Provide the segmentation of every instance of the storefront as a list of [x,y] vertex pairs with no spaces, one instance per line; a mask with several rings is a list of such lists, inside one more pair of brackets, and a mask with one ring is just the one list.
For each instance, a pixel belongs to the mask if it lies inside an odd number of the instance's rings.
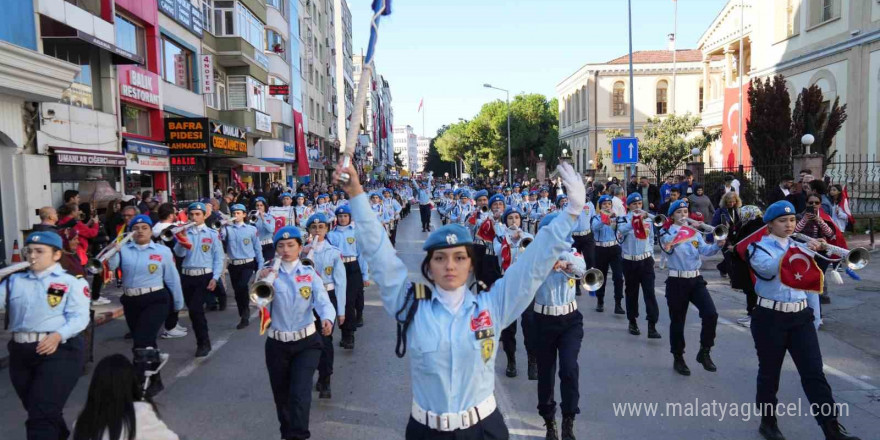
[[[58,206],[62,204],[64,191],[74,189],[86,193],[94,193],[96,188],[101,187],[112,190],[121,197],[122,183],[121,177],[123,168],[126,164],[126,156],[120,153],[92,150],[52,147],[50,159],[51,193],[53,206]],[[81,198],[83,202],[92,202],[87,194],[83,194]]]
[[125,181],[125,194],[137,194],[147,190],[152,192],[157,199],[164,202],[168,200],[169,176],[170,164],[168,147],[163,144],[124,136],[123,143],[126,158]]
[[[172,171],[172,188],[178,201],[189,200],[212,196],[216,187],[222,190],[232,185],[231,170],[237,165],[233,162],[225,161],[220,159],[247,157],[247,143],[244,129],[205,118],[166,118],[165,123],[166,142],[170,150]],[[176,166],[181,165],[189,167],[187,172],[179,175]],[[185,164],[174,165],[177,157],[186,158]]]
[[[294,146],[279,140],[263,140],[257,143],[255,151],[256,156],[265,161],[275,164],[280,168],[279,173],[269,176],[269,182],[276,181],[286,184],[295,175],[293,166],[296,158],[296,150]],[[265,184],[268,181],[264,179],[261,185]]]

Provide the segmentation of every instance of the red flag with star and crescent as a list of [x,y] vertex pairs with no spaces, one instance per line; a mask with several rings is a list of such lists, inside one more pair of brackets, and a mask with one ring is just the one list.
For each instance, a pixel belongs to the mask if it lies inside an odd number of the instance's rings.
[[697,235],[697,231],[687,226],[682,226],[677,233],[670,245],[673,246],[690,240]]
[[265,306],[260,308],[260,320],[259,335],[263,335],[268,328],[271,322],[271,318],[269,309]]
[[632,224],[633,230],[634,235],[637,239],[644,240],[648,238],[648,232],[647,234],[646,224],[641,216],[633,216]]
[[798,247],[794,246],[789,248],[781,260],[780,265],[780,282],[784,285],[792,288],[814,293],[822,294],[824,282],[824,275],[812,256]]

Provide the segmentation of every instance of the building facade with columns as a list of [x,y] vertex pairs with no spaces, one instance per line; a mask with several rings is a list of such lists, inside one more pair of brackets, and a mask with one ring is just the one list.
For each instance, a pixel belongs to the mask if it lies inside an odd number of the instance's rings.
[[[606,135],[606,130],[619,129],[628,135],[630,121],[629,56],[625,55],[605,63],[587,64],[558,84],[556,90],[559,103],[559,139],[570,148],[574,165],[578,171],[587,174],[594,173],[623,176],[623,166],[612,165],[610,153],[610,140]],[[666,50],[653,51],[638,51],[633,54],[635,130],[639,137],[648,117],[663,116],[673,113],[699,115],[705,103],[704,71],[703,54],[696,50],[678,50],[673,64],[673,52]],[[721,73],[719,60],[713,60],[709,67],[709,81],[715,81]]]

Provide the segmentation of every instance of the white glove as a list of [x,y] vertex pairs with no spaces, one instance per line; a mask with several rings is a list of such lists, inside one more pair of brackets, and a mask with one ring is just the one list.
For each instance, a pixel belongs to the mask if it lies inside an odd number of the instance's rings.
[[568,213],[574,216],[579,216],[586,202],[586,188],[581,178],[574,170],[570,164],[564,162],[556,167],[566,189],[566,192],[569,203],[565,210]]

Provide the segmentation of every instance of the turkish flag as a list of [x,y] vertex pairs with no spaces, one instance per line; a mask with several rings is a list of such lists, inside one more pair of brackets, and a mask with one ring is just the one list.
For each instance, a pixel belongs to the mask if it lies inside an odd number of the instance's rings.
[[812,256],[796,246],[791,246],[781,260],[780,269],[780,283],[791,288],[820,294],[823,292],[824,276],[822,271],[818,266]]
[[769,230],[766,225],[751,234],[741,240],[736,244],[735,249],[737,253],[742,261],[748,261],[747,254],[748,248],[751,244],[759,241],[765,236],[769,234]]
[[309,183],[310,179],[310,169],[308,160],[308,156],[305,137],[304,133],[302,113],[295,110],[293,111],[295,130],[296,155],[297,167],[297,175],[303,183]]
[[682,226],[677,233],[673,241],[669,244],[673,246],[684,242],[689,240],[693,238],[697,235],[697,231],[687,226]]
[[477,232],[477,237],[485,241],[490,242],[494,240],[495,236],[495,232],[493,222],[490,218],[482,222]]
[[603,212],[600,215],[600,219],[603,224],[610,226],[611,224],[611,217],[607,214]]
[[260,307],[260,322],[259,335],[263,335],[268,328],[271,322],[270,310],[266,307]]
[[648,238],[646,227],[642,217],[640,216],[633,216],[632,224],[634,236],[638,239],[644,240]]
[[502,257],[501,265],[502,269],[506,271],[512,262],[512,256],[510,246],[510,244],[505,237],[501,239],[502,246],[501,247],[501,259]]
[[[748,91],[751,84],[745,83],[742,90],[742,102],[744,109],[740,110],[740,103],[739,89],[735,87],[725,89],[724,100],[724,109],[722,125],[722,162],[727,170],[735,169],[740,164],[737,159],[740,143],[742,147],[742,165],[751,166],[751,159],[749,148],[744,139],[747,121],[750,117],[750,106],[748,100]],[[742,120],[743,125],[740,131],[740,120]]]

